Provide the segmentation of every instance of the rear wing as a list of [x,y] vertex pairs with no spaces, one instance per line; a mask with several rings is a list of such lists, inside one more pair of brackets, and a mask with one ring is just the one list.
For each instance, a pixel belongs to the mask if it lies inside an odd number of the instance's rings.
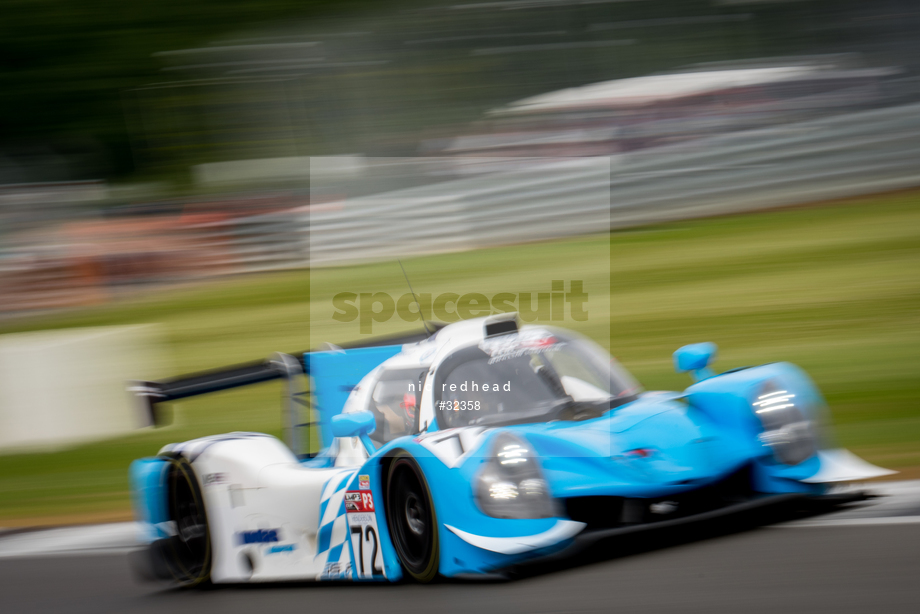
[[[162,426],[170,421],[163,404],[186,398],[277,380],[284,380],[286,384],[282,411],[285,439],[291,450],[302,457],[304,439],[300,437],[302,430],[319,426],[322,447],[327,448],[332,442],[330,423],[333,416],[340,413],[351,391],[365,375],[388,358],[398,353],[404,344],[422,341],[430,336],[426,330],[392,337],[386,337],[324,350],[306,351],[293,354],[275,353],[263,361],[240,364],[210,371],[185,375],[157,382],[141,381],[130,382],[128,390],[136,397],[147,426]],[[310,420],[310,408],[317,410],[320,422],[315,423]],[[308,389],[304,375],[312,381]],[[435,331],[444,326],[434,324]],[[311,404],[310,395],[311,391],[315,401]]]

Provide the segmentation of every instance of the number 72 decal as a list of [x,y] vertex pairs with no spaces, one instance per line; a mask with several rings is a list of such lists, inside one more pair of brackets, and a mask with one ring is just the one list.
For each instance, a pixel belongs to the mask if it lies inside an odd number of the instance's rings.
[[347,491],[345,495],[346,514],[349,527],[353,558],[354,558],[353,571],[358,578],[369,578],[384,576],[383,560],[372,493],[367,491]]

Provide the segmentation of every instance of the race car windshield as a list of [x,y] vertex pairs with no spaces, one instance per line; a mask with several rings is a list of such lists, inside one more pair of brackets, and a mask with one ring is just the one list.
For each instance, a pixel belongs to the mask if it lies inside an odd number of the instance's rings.
[[635,398],[639,388],[631,376],[609,357],[605,351],[589,341],[562,331],[542,329],[525,329],[517,334],[499,336],[456,351],[440,365],[434,381],[434,397],[437,419],[442,429],[473,425],[494,425],[594,417]]

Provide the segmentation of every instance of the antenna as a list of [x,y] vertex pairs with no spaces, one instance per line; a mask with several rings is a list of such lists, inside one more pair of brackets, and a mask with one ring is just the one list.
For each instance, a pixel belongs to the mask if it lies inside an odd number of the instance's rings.
[[423,310],[412,287],[407,274],[403,265],[402,264],[400,259],[397,259],[397,263],[398,262],[406,280],[411,293],[412,293],[413,298],[418,306],[420,316],[422,320],[426,333],[429,337],[433,334],[429,327],[427,322],[424,316]]

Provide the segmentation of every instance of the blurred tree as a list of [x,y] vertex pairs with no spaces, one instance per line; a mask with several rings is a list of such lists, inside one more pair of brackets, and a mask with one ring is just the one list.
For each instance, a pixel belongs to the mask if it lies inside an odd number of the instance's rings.
[[[140,164],[148,174],[184,172],[190,164],[224,157],[269,155],[253,135],[257,128],[279,143],[281,127],[287,131],[288,154],[414,151],[405,146],[427,130],[436,136],[481,116],[486,109],[522,97],[601,80],[642,75],[693,63],[783,55],[857,51],[883,64],[916,64],[920,13],[910,0],[655,0],[637,1],[497,0],[387,0],[166,0],[129,3],[110,0],[0,0],[0,181],[127,176]],[[267,104],[218,87],[140,92],[152,82],[226,77],[227,70],[184,72],[172,70],[159,52],[200,47],[242,32],[256,37],[280,30],[305,37],[308,30],[323,30],[316,22],[334,14],[354,37],[325,41],[331,59],[322,71],[305,69],[275,91],[257,90]],[[262,128],[271,114],[280,119],[269,129]],[[253,112],[246,116],[236,109],[246,103]],[[43,177],[30,176],[29,167],[42,169]]]
[[133,166],[120,91],[162,77],[154,52],[197,45],[220,34],[294,17],[304,19],[366,3],[359,0],[168,0],[132,2],[109,0],[3,0],[0,16],[0,151],[26,155],[38,149],[85,154],[87,168],[75,170],[112,176],[131,173]]

